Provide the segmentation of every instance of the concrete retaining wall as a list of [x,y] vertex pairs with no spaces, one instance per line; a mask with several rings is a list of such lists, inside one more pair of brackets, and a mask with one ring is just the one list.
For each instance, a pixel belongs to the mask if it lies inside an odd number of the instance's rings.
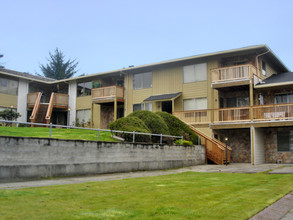
[[75,140],[63,140],[39,138],[9,137],[0,137],[0,180],[5,180],[21,178],[34,178],[56,176],[62,176],[83,175],[103,173],[124,172],[143,170],[148,170],[167,169],[195,165],[205,163],[205,149],[201,146],[190,146],[186,147],[182,146],[153,145],[145,144],[120,143],[110,142],[100,142]]

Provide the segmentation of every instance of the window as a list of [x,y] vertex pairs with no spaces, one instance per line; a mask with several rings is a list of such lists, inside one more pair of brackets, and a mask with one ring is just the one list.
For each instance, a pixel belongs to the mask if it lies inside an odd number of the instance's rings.
[[134,74],[133,77],[133,88],[134,90],[137,89],[151,88],[152,86],[152,72],[145,72],[147,73],[142,73]]
[[280,104],[293,103],[293,94],[277,94],[279,95],[275,95],[275,104]]
[[2,93],[12,95],[17,95],[18,93],[18,81],[14,80],[7,79],[3,78],[0,78],[0,93]]
[[184,111],[196,110],[200,110],[207,109],[207,98],[195,98],[193,99],[189,99],[183,100],[183,105]]
[[225,99],[227,100],[227,108],[234,107],[240,107],[249,106],[249,97],[231,97],[233,98],[229,98]]
[[144,108],[144,104],[142,103],[140,104],[133,104],[133,112],[136,111],[145,109]]
[[266,76],[266,62],[262,60],[262,75],[265,76]]
[[152,111],[152,103],[146,103],[145,106],[145,110]]
[[293,130],[288,130],[286,131],[278,131],[277,134],[277,145],[278,151],[293,151]]
[[77,110],[76,113],[76,118],[77,118],[79,123],[82,124],[87,123],[91,121],[91,110],[89,109],[84,109],[82,110]]
[[183,69],[183,82],[186,83],[194,82],[198,81],[202,81],[207,80],[207,64],[205,63],[201,63],[203,64],[199,64],[184,66]]
[[133,107],[133,111],[144,110],[144,109],[150,111],[152,111],[152,103],[146,103],[144,106],[144,103],[139,103],[141,104],[134,104]]
[[91,95],[92,82],[81,82],[83,83],[78,83],[77,86],[77,97],[82,96],[87,96]]

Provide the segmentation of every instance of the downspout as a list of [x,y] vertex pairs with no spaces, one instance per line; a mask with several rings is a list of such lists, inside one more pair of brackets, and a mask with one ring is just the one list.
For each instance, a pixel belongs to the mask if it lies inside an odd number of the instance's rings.
[[272,51],[269,49],[267,49],[269,50],[265,52],[256,56],[257,73],[259,77],[260,76],[259,69],[259,64],[258,59],[259,57],[264,55]]

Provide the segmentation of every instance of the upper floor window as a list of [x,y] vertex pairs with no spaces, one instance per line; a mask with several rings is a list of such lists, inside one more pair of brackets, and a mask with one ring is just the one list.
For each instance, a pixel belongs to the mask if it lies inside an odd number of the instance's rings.
[[147,72],[145,73],[138,73],[133,75],[133,88],[134,90],[137,89],[151,88],[152,86],[152,72]]
[[202,64],[197,64],[185,66],[183,68],[183,82],[186,83],[194,82],[199,81],[203,81],[207,80],[207,64],[205,63],[200,63]]
[[265,76],[267,75],[266,71],[267,67],[266,66],[266,62],[262,60],[262,75]]
[[92,82],[81,82],[83,83],[78,83],[77,86],[77,94],[78,98],[80,96],[87,96],[91,95]]
[[183,100],[183,105],[184,111],[199,110],[207,109],[207,98],[196,98],[192,99],[187,99]]
[[17,95],[18,93],[18,81],[9,79],[1,78],[0,79],[0,93],[2,93],[12,95]]
[[293,103],[293,94],[279,94],[275,95],[275,104],[280,104]]

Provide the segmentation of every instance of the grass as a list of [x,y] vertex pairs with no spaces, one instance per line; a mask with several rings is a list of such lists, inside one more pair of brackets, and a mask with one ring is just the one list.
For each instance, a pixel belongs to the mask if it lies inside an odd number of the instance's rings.
[[100,182],[92,182],[79,184],[54,186],[12,190],[0,190],[0,213],[1,219],[223,219],[227,220],[234,219],[247,219],[279,199],[286,194],[293,190],[293,175],[256,174],[202,173],[187,172],[179,174]]
[[[49,128],[35,127],[34,128],[28,127],[6,127],[0,126],[0,136],[13,136],[28,137],[32,137],[49,138]],[[76,129],[68,129],[56,128],[52,128],[52,138],[63,139],[68,139],[77,140],[75,139],[84,140],[89,140],[96,141],[97,139],[97,131],[88,130]],[[100,131],[99,140],[102,141],[117,141],[117,140],[111,137],[111,133],[110,132],[106,132]]]

